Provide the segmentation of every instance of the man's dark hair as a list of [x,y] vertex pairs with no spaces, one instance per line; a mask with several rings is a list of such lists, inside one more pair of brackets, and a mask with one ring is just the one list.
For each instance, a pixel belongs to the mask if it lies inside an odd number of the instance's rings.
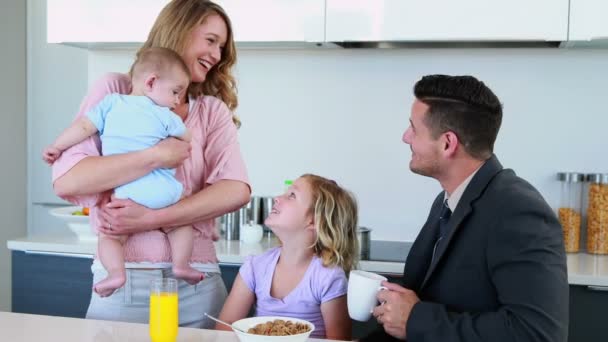
[[481,160],[487,159],[492,155],[495,140],[502,121],[502,106],[496,95],[482,82],[471,76],[427,75],[417,82],[414,87],[414,93],[417,99],[429,106],[425,118],[425,122],[435,139],[441,134],[447,131],[452,131],[457,135],[466,152],[474,158]]

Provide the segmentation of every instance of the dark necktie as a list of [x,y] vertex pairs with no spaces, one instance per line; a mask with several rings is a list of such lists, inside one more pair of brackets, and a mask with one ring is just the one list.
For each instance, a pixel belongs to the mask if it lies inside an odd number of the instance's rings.
[[437,250],[440,247],[441,243],[447,235],[448,231],[448,223],[452,213],[448,205],[447,198],[443,203],[439,218],[439,229],[437,239],[434,247],[432,260],[434,261]]
[[447,233],[448,223],[452,213],[448,205],[447,198],[443,203],[442,209],[440,213],[439,222],[439,238],[441,238],[445,237]]

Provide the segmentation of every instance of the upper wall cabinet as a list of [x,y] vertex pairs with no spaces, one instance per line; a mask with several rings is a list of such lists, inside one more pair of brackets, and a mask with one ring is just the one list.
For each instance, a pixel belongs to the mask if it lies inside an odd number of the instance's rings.
[[569,40],[576,41],[604,41],[608,40],[608,1],[604,0],[570,0],[570,25]]
[[63,43],[86,46],[98,44],[109,44],[142,43],[147,37],[148,33],[160,11],[169,0],[130,0],[126,1],[110,0],[47,0],[47,43]]
[[[114,44],[121,46],[132,44],[138,45],[145,41],[149,31],[160,11],[170,0],[164,0],[48,0],[47,39],[49,43],[63,43],[81,46],[94,47],[98,45],[105,48]],[[255,1],[233,0],[219,0],[215,1],[224,8],[232,21],[235,39],[239,43],[255,43],[296,42],[324,42],[325,0],[259,0]]]
[[418,42],[423,41],[562,41],[567,39],[568,23],[568,0],[511,0],[507,1],[465,0],[452,1],[444,0],[326,0],[326,40],[331,42],[400,41]]
[[325,42],[325,0],[258,0],[254,1],[234,0],[218,0],[215,2],[222,6],[229,16],[233,24],[233,28],[236,41],[244,43],[269,42]]

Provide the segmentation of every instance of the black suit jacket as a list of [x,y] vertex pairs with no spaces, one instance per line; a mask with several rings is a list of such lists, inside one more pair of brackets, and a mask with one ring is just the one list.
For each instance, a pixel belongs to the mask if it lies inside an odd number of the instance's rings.
[[[414,306],[406,326],[407,340],[411,342],[444,341],[466,341],[505,342],[521,341],[566,342],[568,326],[569,293],[562,230],[555,214],[535,188],[508,169],[503,169],[496,157],[492,156],[479,170],[466,189],[449,221],[449,232],[431,264],[432,254],[437,234],[439,214],[444,196],[442,191],[434,202],[427,220],[412,247],[405,263],[403,285],[417,293],[421,301]],[[390,341],[395,340],[380,328],[363,341]]]

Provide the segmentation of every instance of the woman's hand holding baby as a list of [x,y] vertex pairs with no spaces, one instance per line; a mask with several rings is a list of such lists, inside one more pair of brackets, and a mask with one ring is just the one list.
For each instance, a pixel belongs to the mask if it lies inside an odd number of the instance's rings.
[[[100,210],[99,215],[100,226],[99,231],[108,235],[126,235],[160,228],[160,222],[154,218],[156,210],[153,210],[127,199],[118,199],[113,197],[105,203],[99,203]],[[163,140],[153,147],[149,149],[155,168],[175,168],[181,165],[185,159],[189,158],[191,149],[190,143],[174,138],[168,138]]]
[[190,158],[191,145],[190,143],[176,138],[171,137],[163,140],[149,149],[154,152],[155,168],[175,168],[181,165],[185,159]]
[[111,201],[105,205],[101,206],[99,216],[100,226],[99,231],[108,235],[126,235],[160,228],[158,221],[153,219],[155,210],[150,209],[144,206],[138,204],[128,199],[119,199],[112,197]]

